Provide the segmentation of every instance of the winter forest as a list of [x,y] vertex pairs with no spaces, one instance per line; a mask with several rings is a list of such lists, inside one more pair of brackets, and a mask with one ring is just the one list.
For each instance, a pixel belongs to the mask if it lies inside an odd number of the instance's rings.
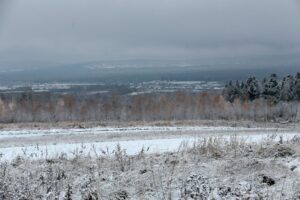
[[299,119],[300,79],[300,72],[293,76],[289,75],[281,80],[274,74],[260,81],[253,77],[249,77],[245,82],[231,81],[226,85],[222,92],[218,91],[207,91],[199,92],[179,91],[171,93],[163,93],[141,94],[133,96],[114,93],[110,95],[86,95],[39,93],[23,93],[16,95],[2,94],[0,98],[0,122],[45,122],[68,121],[144,121],[167,120],[184,120],[207,119],[214,120],[218,119],[229,120],[279,121],[286,120],[294,121]]
[[295,76],[289,75],[280,80],[276,74],[271,74],[269,78],[265,78],[261,81],[257,80],[256,77],[252,76],[247,79],[246,82],[241,82],[237,81],[234,83],[231,81],[226,85],[223,94],[226,100],[233,103],[237,99],[244,101],[248,100],[252,101],[256,99],[261,98],[265,99],[273,103],[277,103],[281,101],[300,101],[300,73],[297,73]]

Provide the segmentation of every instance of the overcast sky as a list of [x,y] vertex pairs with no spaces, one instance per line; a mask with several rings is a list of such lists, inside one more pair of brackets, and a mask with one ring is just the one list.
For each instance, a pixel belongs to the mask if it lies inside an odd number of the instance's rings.
[[73,62],[95,60],[122,59],[193,59],[231,57],[281,55],[294,55],[300,53],[300,0],[0,0],[0,61],[30,61]]

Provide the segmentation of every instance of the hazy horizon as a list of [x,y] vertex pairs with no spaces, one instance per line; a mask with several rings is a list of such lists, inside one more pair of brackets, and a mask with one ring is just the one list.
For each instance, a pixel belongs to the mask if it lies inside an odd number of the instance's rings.
[[258,63],[262,66],[299,65],[300,39],[300,3],[296,0],[266,0],[262,1],[256,0],[241,1],[235,0],[207,0],[203,1],[191,0],[182,1],[168,0],[159,1],[133,0],[117,1],[91,0],[87,1],[73,0],[47,0],[43,1],[33,0],[22,1],[18,0],[11,1],[5,0],[0,0],[0,70],[11,68],[31,69],[35,67],[56,67],[60,65],[95,61],[144,60],[177,61],[182,64],[196,61],[200,64],[236,64],[241,66]]

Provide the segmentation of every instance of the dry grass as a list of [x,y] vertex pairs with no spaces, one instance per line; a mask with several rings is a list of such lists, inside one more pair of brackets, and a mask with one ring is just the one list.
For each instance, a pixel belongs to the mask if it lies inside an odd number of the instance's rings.
[[160,154],[147,154],[147,149],[142,149],[138,155],[132,156],[126,154],[126,150],[119,146],[112,152],[104,150],[97,152],[96,157],[82,156],[78,150],[73,158],[67,158],[63,155],[53,159],[35,160],[19,157],[11,162],[1,162],[0,169],[0,199],[85,199],[89,200],[96,199],[159,199],[163,200],[182,199],[285,199],[300,199],[300,179],[298,166],[290,166],[289,163],[296,161],[300,152],[300,143],[298,137],[288,142],[276,143],[271,140],[261,144],[247,144],[233,136],[229,141],[225,142],[217,138],[211,138],[195,143],[193,147],[189,148],[184,144],[175,152]]
[[49,122],[41,123],[37,122],[19,123],[0,123],[0,129],[11,129],[15,128],[20,129],[38,129],[61,128],[82,128],[105,127],[120,127],[141,126],[189,126],[187,125],[196,126],[215,126],[250,127],[259,127],[282,128],[299,127],[299,123],[295,122],[295,123],[290,122],[286,123],[258,122],[243,120],[232,121],[230,120],[175,120],[169,121],[171,120],[141,121],[116,121],[111,120],[107,121],[86,121],[88,122],[72,121],[55,122],[51,123]]

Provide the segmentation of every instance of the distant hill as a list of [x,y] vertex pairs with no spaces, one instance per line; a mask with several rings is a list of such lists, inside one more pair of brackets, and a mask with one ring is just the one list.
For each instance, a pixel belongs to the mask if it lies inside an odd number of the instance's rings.
[[299,71],[299,65],[291,64],[286,66],[282,65],[270,66],[272,65],[240,64],[223,64],[219,63],[215,64],[198,64],[192,61],[188,62],[180,61],[156,61],[133,60],[129,61],[101,61],[70,64],[63,65],[55,64],[42,65],[44,66],[38,68],[39,64],[35,64],[36,67],[13,70],[0,71],[0,82],[40,82],[45,82],[58,81],[62,82],[74,81],[78,82],[82,81],[87,82],[136,82],[156,80],[200,81],[215,81],[242,80],[246,78],[250,75],[254,75],[259,78],[266,76],[271,73],[276,73],[280,76],[284,76],[290,73],[294,73]]

